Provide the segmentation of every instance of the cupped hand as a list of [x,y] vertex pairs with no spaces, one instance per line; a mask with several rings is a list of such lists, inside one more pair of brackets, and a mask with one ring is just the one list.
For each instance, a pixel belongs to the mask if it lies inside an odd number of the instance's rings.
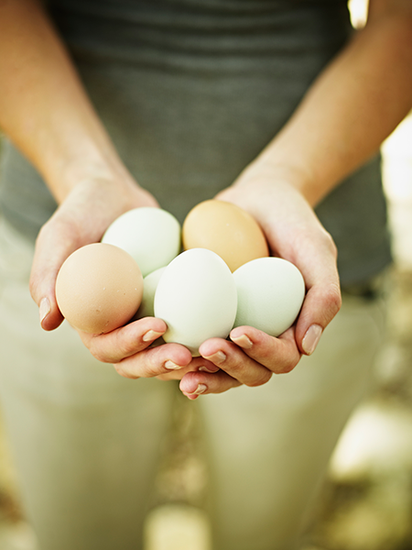
[[[135,183],[124,179],[109,179],[100,177],[87,179],[77,184],[64,200],[50,219],[42,228],[37,239],[30,280],[30,290],[33,298],[39,307],[41,327],[45,330],[53,330],[61,324],[63,317],[57,305],[55,294],[55,283],[60,267],[69,255],[77,249],[90,243],[98,242],[112,221],[129,209],[144,206],[158,207],[158,203],[150,194]],[[208,368],[215,371],[216,367],[203,358],[193,360],[189,350],[179,344],[167,344],[151,347],[152,343],[166,331],[166,324],[160,319],[149,317],[128,324],[107,334],[93,335],[78,331],[83,343],[98,360],[114,364],[120,375],[130,378],[149,377],[158,376],[165,379],[179,379],[191,369]]]
[[258,386],[267,382],[273,374],[288,373],[297,365],[302,355],[309,355],[313,353],[325,328],[340,309],[341,301],[339,279],[336,262],[337,254],[333,240],[321,224],[314,211],[298,188],[283,177],[278,178],[267,168],[253,166],[245,171],[233,185],[219,194],[216,198],[236,204],[253,215],[261,226],[268,241],[271,254],[288,260],[298,267],[304,278],[306,286],[306,296],[298,318],[293,326],[276,339],[251,327],[238,327],[232,330],[229,340],[211,339],[203,343],[200,349],[202,356],[220,369],[217,373],[191,372],[185,375],[180,384],[181,391],[191,399],[205,393],[220,393],[239,385]]
[[45,330],[54,330],[64,321],[57,305],[55,294],[55,283],[59,269],[68,256],[77,249],[88,244],[100,241],[103,234],[112,221],[129,209],[141,206],[158,206],[156,200],[146,191],[126,180],[114,178],[91,177],[76,184],[48,221],[41,229],[37,238],[30,279],[30,291],[33,298],[39,307],[41,327]]
[[162,380],[179,380],[187,373],[191,371],[217,372],[218,367],[201,357],[192,358],[190,351],[182,345],[174,343],[151,346],[154,342],[166,332],[167,326],[163,320],[152,317],[147,317],[132,322],[109,333],[100,335],[93,335],[78,331],[81,339],[93,356],[102,362],[112,363],[119,374],[124,377],[134,379],[145,377],[157,377]]

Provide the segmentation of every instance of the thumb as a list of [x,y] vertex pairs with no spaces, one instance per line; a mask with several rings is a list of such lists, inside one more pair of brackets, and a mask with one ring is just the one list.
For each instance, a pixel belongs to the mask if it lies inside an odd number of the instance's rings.
[[300,351],[306,355],[311,355],[315,349],[324,330],[338,312],[342,303],[339,280],[339,276],[336,263],[336,249],[332,239],[327,239],[319,244],[317,249],[310,250],[309,259],[302,269],[302,273],[304,277],[307,289],[306,296],[298,320],[296,328],[296,338]]
[[307,293],[298,321],[296,329],[296,338],[301,352],[306,355],[311,355],[315,349],[325,328],[338,312],[341,305],[341,297],[339,287],[336,283],[331,282],[321,285],[315,285]]
[[55,223],[53,216],[41,229],[37,238],[34,256],[29,283],[31,296],[39,307],[40,324],[44,330],[49,331],[58,327],[63,322],[63,317],[58,307],[55,294],[55,289],[56,279],[61,266],[68,256],[81,245],[72,238],[68,238],[68,233],[59,223]]

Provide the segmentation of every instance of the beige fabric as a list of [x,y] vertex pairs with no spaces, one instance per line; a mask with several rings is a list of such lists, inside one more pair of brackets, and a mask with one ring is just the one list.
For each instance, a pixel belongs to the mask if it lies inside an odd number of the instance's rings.
[[39,328],[37,308],[29,295],[27,283],[32,251],[22,239],[8,227],[2,226],[0,239],[1,267],[0,335],[1,340],[0,393],[28,515],[38,533],[41,550],[134,550],[139,548],[142,518],[147,506],[160,445],[169,424],[171,405],[177,385],[160,383],[156,380],[142,380],[137,384],[120,377],[110,365],[98,363],[83,346],[74,330],[65,323],[57,331],[46,333]]
[[[0,393],[28,515],[38,533],[41,550],[137,550],[140,546],[141,527],[156,467],[159,447],[169,425],[177,384],[148,380],[129,381],[118,376],[110,365],[101,364],[91,357],[71,328],[65,323],[56,331],[47,334],[39,328],[37,308],[29,296],[28,283],[33,248],[17,233],[2,221],[0,233]],[[370,385],[371,364],[382,337],[383,311],[380,303],[348,298],[338,317],[327,330],[314,356],[304,359],[293,373],[273,377],[270,383],[258,388],[239,388],[217,396],[203,396],[192,406],[201,406],[210,462],[211,511],[216,534],[214,550],[288,550],[295,547],[297,533],[308,510],[341,429],[355,404]]]
[[310,357],[303,357],[296,369],[289,374],[274,376],[269,383],[258,388],[241,387],[231,391],[222,399],[218,396],[210,396],[200,401],[207,429],[214,484],[211,501],[212,515],[217,536],[214,550],[287,550],[298,547],[298,536],[305,519],[310,512],[314,497],[326,470],[329,458],[345,423],[354,407],[372,386],[373,360],[381,342],[384,325],[384,304],[379,301],[368,302],[358,298],[346,297],[341,311],[325,332],[314,355]]

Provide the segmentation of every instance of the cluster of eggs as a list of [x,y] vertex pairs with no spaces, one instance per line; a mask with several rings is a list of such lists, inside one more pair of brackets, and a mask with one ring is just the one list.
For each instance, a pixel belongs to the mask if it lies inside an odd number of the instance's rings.
[[304,280],[298,268],[288,261],[270,256],[265,236],[254,218],[237,206],[224,201],[208,200],[197,205],[188,214],[182,227],[173,215],[160,208],[143,207],[130,210],[115,220],[106,231],[100,243],[87,245],[75,251],[60,268],[56,283],[56,299],[63,316],[76,328],[89,333],[106,333],[133,320],[153,315],[164,320],[168,328],[163,337],[164,342],[175,342],[185,345],[196,357],[200,344],[210,337],[226,338],[233,327],[246,325],[255,327],[273,336],[278,336],[293,324],[301,308],[305,293]]

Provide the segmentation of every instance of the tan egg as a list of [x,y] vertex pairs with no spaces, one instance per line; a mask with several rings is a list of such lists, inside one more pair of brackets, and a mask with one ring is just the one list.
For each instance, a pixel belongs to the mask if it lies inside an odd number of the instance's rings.
[[94,243],[80,248],[70,255],[63,264],[58,274],[56,285],[56,298],[60,311],[70,324],[76,328],[85,332],[97,334],[109,332],[127,323],[136,312],[141,302],[143,291],[143,278],[139,267],[135,261],[128,253],[114,245],[99,243]]
[[183,246],[185,250],[195,248],[205,248],[213,251],[223,258],[232,272],[245,263],[254,259],[269,256],[268,246],[263,232],[256,220],[248,213],[234,204],[217,200],[207,200],[197,205],[190,211],[185,220],[182,229]]

